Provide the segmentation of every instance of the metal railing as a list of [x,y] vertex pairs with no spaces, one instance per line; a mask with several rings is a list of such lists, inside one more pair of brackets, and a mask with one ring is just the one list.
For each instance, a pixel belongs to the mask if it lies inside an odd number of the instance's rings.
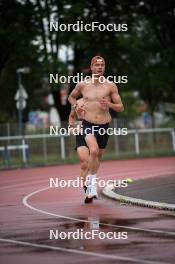
[[[74,137],[66,135],[51,135],[48,133],[41,134],[37,134],[18,136],[6,136],[0,137],[0,158],[1,156],[0,168],[8,168],[12,166],[16,166],[18,167],[30,165],[41,165],[52,164],[65,161],[64,162],[76,159],[76,152],[74,152]],[[111,158],[119,158],[122,156],[137,156],[141,155],[154,153],[155,155],[160,153],[163,154],[169,153],[173,154],[175,151],[175,128],[157,128],[155,129],[142,129],[128,130],[127,135],[123,136],[122,135],[116,136],[117,135],[110,136],[110,138],[106,153],[106,157]]]

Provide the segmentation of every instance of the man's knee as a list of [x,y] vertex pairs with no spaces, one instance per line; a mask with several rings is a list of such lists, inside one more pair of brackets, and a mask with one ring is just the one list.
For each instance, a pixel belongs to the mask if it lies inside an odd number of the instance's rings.
[[98,155],[99,151],[97,147],[94,147],[90,148],[90,155],[95,158],[99,156]]
[[87,170],[88,166],[88,161],[84,160],[82,161],[81,162],[81,169],[83,170]]

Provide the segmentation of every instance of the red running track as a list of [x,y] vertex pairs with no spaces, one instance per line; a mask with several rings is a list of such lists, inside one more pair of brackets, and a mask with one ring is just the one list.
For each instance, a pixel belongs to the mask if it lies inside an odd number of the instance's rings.
[[[1,251],[0,263],[38,263],[88,263],[92,261],[99,263],[173,263],[173,254],[174,250],[173,245],[174,233],[174,214],[164,211],[160,211],[152,209],[130,206],[124,206],[115,201],[108,200],[102,196],[92,204],[85,205],[83,202],[84,198],[83,190],[76,188],[49,188],[49,177],[56,177],[63,179],[75,179],[79,174],[79,165],[67,165],[48,167],[20,169],[16,170],[2,171],[0,173],[1,186],[0,205],[1,215],[0,222],[1,230],[0,239],[0,253]],[[175,157],[169,157],[167,158],[162,158],[131,160],[126,160],[102,162],[98,175],[102,179],[124,179],[128,178],[137,179],[169,175],[175,175]],[[100,224],[99,229],[104,232],[127,232],[128,239],[124,240],[95,239],[93,240],[82,239],[77,240],[73,239],[65,240],[48,239],[50,230],[56,230],[65,232],[78,230],[89,231],[94,221]]]

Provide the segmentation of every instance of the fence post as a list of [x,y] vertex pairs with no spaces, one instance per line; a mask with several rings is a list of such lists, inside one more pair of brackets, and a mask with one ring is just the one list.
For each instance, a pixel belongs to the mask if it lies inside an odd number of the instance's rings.
[[[119,147],[118,140],[118,136],[114,134],[114,136],[113,134],[114,138],[115,149],[116,157],[119,153]],[[117,119],[115,118],[114,117],[113,122],[114,128],[118,128]]]
[[25,144],[25,140],[23,137],[22,142],[22,158],[25,165],[27,161],[26,151]]
[[61,135],[60,138],[61,154],[61,157],[64,161],[66,156],[65,153],[65,141],[64,136]]
[[173,128],[171,131],[172,138],[172,142],[173,150],[175,153],[175,130]]
[[45,136],[45,128],[43,123],[43,153],[45,162],[47,162],[47,156],[48,158],[47,153],[47,138]]
[[9,141],[10,133],[10,123],[7,123],[7,131],[8,141],[8,145],[10,145],[10,139]]
[[138,130],[135,130],[135,135],[134,133],[135,139],[135,151],[137,155],[140,154],[139,140],[139,135]]
[[5,164],[6,162],[7,168],[10,168],[11,166],[11,159],[10,152],[7,147],[9,145],[5,145],[4,152]]

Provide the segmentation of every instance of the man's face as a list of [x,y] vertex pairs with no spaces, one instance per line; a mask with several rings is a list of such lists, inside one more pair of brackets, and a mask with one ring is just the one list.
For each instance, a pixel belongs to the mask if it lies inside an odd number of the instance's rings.
[[105,71],[105,65],[104,61],[100,61],[102,62],[95,62],[92,66],[91,64],[91,68],[92,74],[96,74],[98,76],[103,76],[103,75]]

